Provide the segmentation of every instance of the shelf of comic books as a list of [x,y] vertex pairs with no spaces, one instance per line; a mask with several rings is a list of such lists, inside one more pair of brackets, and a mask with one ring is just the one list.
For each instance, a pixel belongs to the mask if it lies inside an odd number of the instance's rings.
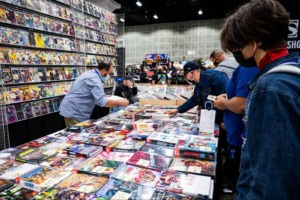
[[[213,199],[215,181],[216,163],[214,156],[210,157],[204,155],[215,155],[217,146],[217,126],[214,133],[207,133],[199,132],[199,124],[195,119],[195,109],[190,110],[185,115],[179,114],[175,116],[164,115],[165,111],[174,107],[168,106],[130,106],[125,109],[109,115],[98,120],[89,120],[68,128],[26,143],[14,148],[10,148],[0,152],[0,198],[9,199],[20,199],[21,195],[31,200],[60,199],[80,199],[84,200],[109,199],[142,199],[157,200],[172,199],[209,200]],[[190,155],[201,155],[196,158],[189,158]],[[176,154],[174,150],[187,153]],[[24,111],[31,110],[28,105]]]
[[[2,14],[0,17],[0,21],[11,23],[16,23],[16,16],[14,12],[18,10],[20,15],[24,17],[22,21],[27,21],[30,28],[35,28],[33,16],[34,14],[38,14],[40,16],[36,16],[36,20],[40,21],[42,17],[52,18],[54,20],[58,20],[66,22],[71,22],[74,24],[80,25],[92,30],[99,31],[106,34],[113,35],[117,35],[116,25],[108,22],[103,22],[96,18],[85,15],[82,12],[73,10],[72,8],[68,8],[65,6],[59,5],[53,2],[40,0],[27,0],[26,5],[24,6],[15,5],[11,3],[2,2],[0,3],[4,6],[0,6],[0,10]],[[7,20],[7,16],[9,17]],[[17,17],[20,18],[20,16]]]

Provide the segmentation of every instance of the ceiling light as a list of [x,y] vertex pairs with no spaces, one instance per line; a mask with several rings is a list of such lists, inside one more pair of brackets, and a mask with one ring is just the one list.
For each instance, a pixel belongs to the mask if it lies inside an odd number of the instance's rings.
[[200,15],[204,14],[203,13],[202,10],[199,10],[198,13]]
[[126,21],[122,18],[120,18],[121,23],[122,22],[124,22]]
[[153,19],[158,19],[158,17],[155,13],[153,17],[155,18]]
[[142,6],[142,3],[139,1],[138,2],[137,0],[136,5],[140,7]]

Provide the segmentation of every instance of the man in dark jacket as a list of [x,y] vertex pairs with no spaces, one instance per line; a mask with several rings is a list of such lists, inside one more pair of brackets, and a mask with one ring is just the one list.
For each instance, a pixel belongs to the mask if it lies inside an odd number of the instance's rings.
[[117,96],[119,96],[127,99],[131,103],[137,102],[138,100],[136,96],[134,95],[137,95],[137,88],[133,80],[132,76],[126,76],[124,80],[122,85],[118,86],[117,87],[114,94]]

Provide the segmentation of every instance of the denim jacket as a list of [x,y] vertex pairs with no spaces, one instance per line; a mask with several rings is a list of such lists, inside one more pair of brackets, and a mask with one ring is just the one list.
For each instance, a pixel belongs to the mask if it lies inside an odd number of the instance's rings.
[[[227,75],[223,72],[218,71],[214,70],[201,70],[200,77],[200,81],[195,87],[193,96],[182,105],[177,108],[179,113],[181,113],[185,112],[194,107],[198,105],[202,108],[204,108],[204,105],[207,100],[208,95],[213,95],[217,96],[221,94],[226,93],[226,87],[228,80]],[[218,116],[218,111],[217,114]]]
[[291,200],[300,198],[300,158],[299,154],[300,150],[300,76],[294,74],[284,73],[275,73],[269,74],[261,78],[268,71],[275,67],[286,63],[300,67],[300,59],[297,53],[293,53],[276,60],[268,65],[262,70],[257,75],[248,85],[251,96],[246,107],[246,135],[247,139],[242,149],[241,166],[241,173],[239,178],[237,187],[238,193],[237,200],[257,200],[261,199],[280,200]]

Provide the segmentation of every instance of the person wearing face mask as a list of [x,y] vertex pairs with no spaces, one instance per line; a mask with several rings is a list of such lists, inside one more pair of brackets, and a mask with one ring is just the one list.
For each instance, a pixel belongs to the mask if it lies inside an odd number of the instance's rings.
[[[208,95],[213,95],[217,96],[222,94],[226,92],[226,87],[228,80],[227,75],[223,72],[218,71],[207,69],[209,70],[202,70],[198,63],[194,62],[187,62],[184,66],[184,76],[187,81],[191,84],[195,85],[194,95],[182,105],[176,109],[172,109],[166,112],[168,114],[183,113],[187,111],[196,106],[199,106],[199,108],[204,108],[204,105],[207,100]],[[222,120],[222,112],[217,112],[216,123],[220,124]]]
[[137,87],[134,82],[132,76],[126,76],[124,80],[122,85],[118,86],[117,87],[114,94],[117,96],[119,96],[127,99],[131,103],[133,103],[138,102],[138,98],[136,97],[137,93],[138,92]]
[[210,60],[213,62],[216,67],[213,69],[216,70],[221,71],[226,73],[228,79],[231,79],[232,75],[234,71],[239,65],[238,61],[237,63],[235,59],[236,58],[229,57],[223,52],[219,50],[215,50],[211,53],[210,58]]
[[248,88],[250,93],[246,101],[246,107],[244,120],[246,124],[245,138],[241,155],[241,172],[238,180],[237,189],[237,200],[268,199],[276,200],[287,199],[299,199],[300,193],[300,158],[299,154],[300,150],[300,125],[299,121],[300,117],[300,58],[298,52],[292,53],[288,53],[287,42],[289,31],[289,14],[286,10],[278,1],[272,0],[253,0],[241,7],[227,19],[222,29],[220,37],[223,50],[232,52],[236,60],[240,65],[248,67],[255,65],[259,68],[259,73],[248,84]]
[[59,108],[60,114],[64,117],[65,121],[67,127],[71,126],[83,121],[89,120],[95,105],[102,107],[106,107],[127,106],[130,102],[126,99],[122,99],[118,100],[108,99],[105,94],[103,84],[114,74],[113,67],[109,62],[101,62],[97,68],[97,69],[87,71],[80,75],[73,84],[70,90],[66,95],[62,101]]
[[170,81],[168,77],[167,72],[166,74],[163,70],[163,67],[162,66],[158,66],[157,70],[157,74],[156,72],[152,77],[152,84],[166,84],[170,85]]

